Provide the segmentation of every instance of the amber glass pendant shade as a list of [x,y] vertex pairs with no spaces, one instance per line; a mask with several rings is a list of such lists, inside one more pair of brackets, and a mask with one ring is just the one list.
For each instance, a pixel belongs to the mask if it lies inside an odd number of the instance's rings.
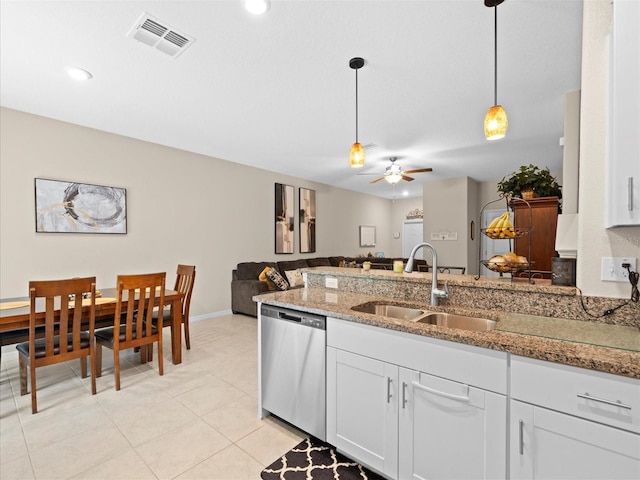
[[359,168],[364,166],[365,162],[365,154],[363,146],[359,143],[355,142],[352,146],[350,152],[349,158],[350,162],[350,166],[353,168]]
[[507,114],[503,107],[499,105],[493,105],[487,112],[484,122],[484,131],[487,140],[494,140],[503,138],[506,134],[508,126]]

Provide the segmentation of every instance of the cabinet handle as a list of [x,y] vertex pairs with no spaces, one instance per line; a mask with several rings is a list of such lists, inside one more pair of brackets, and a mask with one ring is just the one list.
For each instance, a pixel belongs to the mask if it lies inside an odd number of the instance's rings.
[[633,211],[633,177],[629,177],[628,180],[628,209],[629,211]]
[[416,389],[420,390],[454,400],[465,402],[470,401],[469,392],[469,386],[465,385],[467,392],[466,396],[452,394],[440,391],[423,385],[418,382],[414,381],[413,380],[412,384]]
[[402,382],[402,407],[404,410],[407,402],[406,395],[406,390],[407,384],[404,382]]
[[387,403],[390,403],[391,401],[392,395],[391,386],[392,382],[392,378],[388,376],[387,381]]
[[619,400],[615,401],[608,400],[593,396],[586,392],[583,394],[577,394],[577,397],[602,403],[630,410],[633,408],[631,406],[624,404]]
[[520,455],[524,455],[524,424],[523,420],[519,420],[519,451]]

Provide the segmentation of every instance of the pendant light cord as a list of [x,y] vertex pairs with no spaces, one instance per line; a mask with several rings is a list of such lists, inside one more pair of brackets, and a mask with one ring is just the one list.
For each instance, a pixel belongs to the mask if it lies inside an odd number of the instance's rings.
[[497,47],[497,4],[494,8],[494,105],[497,105]]
[[358,143],[358,69],[355,69],[356,77],[356,143]]

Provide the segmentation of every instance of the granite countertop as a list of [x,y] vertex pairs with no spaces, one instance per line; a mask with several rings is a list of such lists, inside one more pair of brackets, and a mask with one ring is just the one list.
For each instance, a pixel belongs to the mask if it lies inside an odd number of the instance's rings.
[[[508,352],[513,354],[640,379],[640,330],[634,327],[616,325],[592,324],[575,320],[517,314],[494,310],[477,310],[452,307],[432,307],[425,303],[417,303],[409,301],[400,301],[387,297],[313,287],[268,293],[254,297],[254,300],[273,305],[291,308],[359,323]],[[490,331],[476,332],[402,320],[353,311],[350,307],[372,301],[391,302],[425,310],[438,311],[487,318],[498,322],[496,329]]]

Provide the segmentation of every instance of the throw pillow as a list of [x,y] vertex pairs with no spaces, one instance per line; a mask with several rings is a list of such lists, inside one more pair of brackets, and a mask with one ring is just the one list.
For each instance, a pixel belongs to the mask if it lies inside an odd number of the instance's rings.
[[266,283],[269,290],[275,290],[275,286],[273,282],[268,278],[267,273],[272,268],[267,266],[262,271],[259,275],[258,279],[262,282]]
[[286,281],[277,271],[276,269],[271,268],[266,274],[267,278],[271,280],[279,290],[288,290],[288,285]]
[[291,287],[303,286],[304,284],[304,280],[301,271],[297,269],[295,270],[287,271],[285,272],[288,282]]

